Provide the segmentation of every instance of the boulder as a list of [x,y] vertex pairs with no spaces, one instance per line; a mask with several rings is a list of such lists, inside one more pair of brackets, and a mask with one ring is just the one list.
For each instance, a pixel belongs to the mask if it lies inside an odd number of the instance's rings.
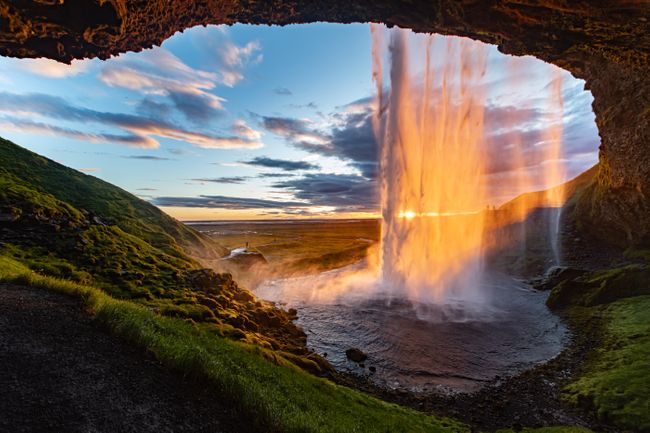
[[211,293],[219,293],[222,291],[224,284],[227,284],[232,278],[223,274],[218,274],[211,269],[200,269],[196,270],[188,271],[188,278],[197,289]]
[[357,348],[348,348],[345,353],[347,358],[352,361],[357,363],[361,363],[367,359],[367,354],[364,353],[364,352]]
[[588,272],[585,270],[569,267],[553,266],[546,273],[543,277],[533,280],[531,283],[535,289],[544,291],[546,290],[550,290],[564,281],[571,280],[584,276]]

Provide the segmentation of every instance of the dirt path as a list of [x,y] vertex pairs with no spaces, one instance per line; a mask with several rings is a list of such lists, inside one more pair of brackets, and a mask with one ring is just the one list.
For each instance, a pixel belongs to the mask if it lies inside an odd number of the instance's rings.
[[242,432],[247,431],[228,408],[219,402],[219,396],[204,387],[184,381],[138,349],[98,328],[84,311],[80,301],[71,297],[32,288],[0,284],[0,432],[67,432],[119,433],[126,432],[193,432]]

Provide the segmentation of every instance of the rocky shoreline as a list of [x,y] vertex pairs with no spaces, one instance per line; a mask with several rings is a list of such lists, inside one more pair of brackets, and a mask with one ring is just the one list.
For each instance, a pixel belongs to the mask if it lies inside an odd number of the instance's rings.
[[529,370],[508,378],[496,378],[476,392],[451,394],[438,391],[423,393],[411,393],[407,391],[391,389],[379,386],[371,381],[369,376],[338,373],[331,378],[336,383],[357,389],[388,402],[399,404],[421,411],[452,417],[468,424],[477,431],[492,431],[504,428],[510,428],[517,431],[524,427],[542,427],[560,425],[569,425],[589,428],[604,432],[614,432],[620,430],[598,420],[586,401],[584,407],[572,407],[563,402],[560,395],[564,384],[568,382],[572,376],[578,372],[582,364],[599,345],[602,337],[602,323],[597,316],[582,316],[570,313],[560,315],[571,331],[571,339],[566,348],[556,357]]
[[[415,393],[378,386],[370,378],[372,373],[363,376],[349,373],[336,373],[331,379],[337,383],[360,390],[388,402],[399,404],[424,412],[448,416],[468,424],[476,431],[494,431],[500,429],[512,429],[516,431],[523,429],[562,425],[584,427],[603,432],[621,432],[619,428],[597,418],[592,403],[588,401],[580,401],[580,407],[573,407],[561,399],[563,386],[579,373],[583,364],[602,344],[604,325],[600,314],[584,313],[578,308],[555,311],[570,331],[570,340],[562,352],[552,359],[520,373],[506,378],[497,377],[473,393],[451,393],[438,390],[424,393]],[[577,231],[572,221],[566,220],[561,235],[564,262],[571,267],[562,272],[551,272],[530,281],[538,289],[549,290],[564,279],[571,280],[593,270],[635,263],[624,255],[622,249],[604,245],[595,239],[577,238]]]

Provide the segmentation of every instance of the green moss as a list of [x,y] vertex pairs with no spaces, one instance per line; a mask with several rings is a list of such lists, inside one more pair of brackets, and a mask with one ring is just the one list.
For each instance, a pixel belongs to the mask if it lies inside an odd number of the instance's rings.
[[203,235],[169,217],[153,206],[118,188],[100,180],[68,168],[28,151],[8,141],[0,139],[0,212],[13,218],[12,229],[15,234],[9,237],[3,249],[6,253],[20,260],[32,269],[44,274],[99,286],[118,297],[150,300],[155,297],[180,298],[191,285],[185,278],[186,271],[200,267],[199,263],[187,254],[185,250],[215,257],[226,251]]
[[[184,248],[199,256],[214,257],[223,255],[228,252],[209,238],[176,221],[152,205],[115,186],[96,178],[65,167],[20,147],[9,141],[0,138],[0,178],[5,177],[17,188],[23,185],[28,185],[35,204],[46,204],[45,208],[52,209],[63,203],[80,210],[97,215],[108,222],[117,225],[124,232],[140,238],[170,255],[185,258]],[[10,197],[4,197],[0,191],[0,207],[7,200],[12,201]],[[45,202],[55,200],[56,206]],[[20,191],[20,196],[25,197],[24,191]]]
[[606,323],[606,335],[604,344],[588,362],[579,377],[565,388],[565,398],[571,402],[594,409],[599,418],[636,431],[645,432],[650,431],[650,359],[650,296],[641,296],[621,300],[600,308]]
[[34,189],[32,185],[9,173],[0,167],[0,210],[12,214],[14,218],[19,219],[27,215],[37,220],[51,220],[56,223],[65,222],[70,225],[79,225],[84,218],[84,214],[73,207],[49,194]]
[[575,279],[563,281],[552,289],[546,304],[552,308],[561,308],[571,306],[592,306],[611,302],[622,298],[645,295],[650,295],[650,266],[634,264],[622,267],[597,271]]
[[650,249],[634,248],[628,248],[625,252],[625,256],[629,258],[635,260],[642,260],[646,262],[650,262]]
[[[547,428],[531,429],[526,429],[520,430],[520,433],[591,433],[591,430],[579,427],[545,427]],[[511,430],[499,430],[495,433],[515,433],[515,431]]]
[[165,305],[161,305],[159,309],[160,314],[167,316],[191,319],[197,321],[206,321],[211,319],[215,319],[214,313],[208,308],[199,304],[187,304],[183,305],[167,304]]

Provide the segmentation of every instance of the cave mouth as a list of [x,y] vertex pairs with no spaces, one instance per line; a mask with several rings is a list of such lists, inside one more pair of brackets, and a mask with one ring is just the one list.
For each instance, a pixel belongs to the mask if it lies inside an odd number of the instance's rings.
[[497,45],[502,52],[517,55],[531,55],[557,65],[585,80],[594,97],[594,108],[602,139],[598,177],[582,195],[576,207],[576,218],[584,231],[610,243],[625,247],[650,245],[650,214],[647,200],[650,178],[647,147],[650,122],[643,102],[650,100],[650,84],[646,78],[650,60],[650,7],[642,2],[605,1],[595,5],[542,2],[534,5],[527,2],[503,2],[498,4],[479,2],[456,4],[440,1],[417,0],[406,5],[396,1],[372,2],[361,0],[350,2],[333,1],[326,5],[288,0],[280,3],[256,2],[212,2],[197,4],[174,2],[172,6],[155,2],[104,2],[100,5],[90,2],[27,2],[7,4],[0,12],[0,21],[6,24],[0,32],[0,55],[25,58],[45,57],[65,62],[75,59],[98,57],[102,59],[131,50],[138,51],[161,43],[176,32],[198,25],[247,23],[284,25],[297,23],[334,22],[342,23],[375,22],[412,29],[417,32],[466,36]]
[[[535,292],[508,274],[496,272],[482,275],[481,280],[463,284],[460,289],[470,288],[473,294],[441,300],[428,298],[422,290],[436,288],[428,281],[420,282],[414,297],[403,292],[372,294],[361,299],[337,298],[335,302],[318,303],[298,301],[292,305],[299,309],[299,323],[311,332],[310,345],[319,353],[332,353],[329,358],[337,368],[355,373],[370,371],[343,356],[346,345],[363,344],[371,357],[378,384],[391,387],[402,387],[415,392],[439,388],[455,391],[470,391],[498,376],[505,377],[550,358],[560,351],[567,332],[555,317],[546,310],[543,304],[544,295]],[[494,122],[495,135],[484,139],[500,146],[496,154],[485,156],[490,162],[484,167],[462,166],[462,171],[472,173],[472,183],[478,181],[474,169],[494,175],[492,182],[486,189],[494,190],[492,194],[479,195],[484,201],[472,201],[469,208],[417,208],[410,206],[397,208],[397,226],[403,222],[413,225],[420,220],[435,221],[446,213],[458,214],[458,218],[464,218],[463,213],[498,216],[499,212],[482,210],[493,208],[523,193],[547,189],[573,176],[596,161],[595,141],[584,140],[574,154],[556,153],[550,161],[548,153],[540,150],[549,142],[562,141],[565,130],[577,136],[579,132],[563,127],[550,133],[545,132],[544,123],[550,124],[558,115],[552,111],[560,106],[542,107],[520,101],[521,93],[527,94],[532,102],[548,88],[563,93],[579,92],[582,83],[574,81],[565,89],[546,81],[537,89],[524,79],[517,83],[522,70],[538,75],[554,75],[542,67],[541,71],[528,70],[526,63],[535,61],[527,58],[523,65],[503,66],[497,75],[484,74],[487,83],[500,81],[504,91],[500,104],[497,97],[481,101],[487,108],[480,122]],[[214,108],[223,102],[208,90],[212,88],[202,80],[209,80],[209,70],[189,77],[186,64],[179,65],[172,57],[163,57],[155,50],[107,62],[101,68],[100,76],[114,89],[123,88],[141,90],[145,96],[137,108],[151,118],[154,109],[164,109],[161,103],[173,101],[178,114],[189,117],[198,115],[197,106],[183,102],[197,103],[196,98],[179,102],[179,80],[175,81],[168,75],[174,70],[200,93],[199,103]],[[158,125],[150,131],[120,122],[112,124],[132,135],[103,135],[93,139],[134,144],[141,149],[155,149],[155,142],[162,137],[168,140],[194,140],[200,150],[225,143],[238,143],[231,137],[200,135],[187,128],[165,129]],[[258,113],[252,119],[233,124],[232,132],[238,132],[251,153],[259,143],[259,137],[254,130],[256,121],[270,132],[285,139],[293,139],[299,134],[303,148],[317,149],[323,137],[306,128],[304,123],[294,130],[287,129],[292,122],[279,123],[279,118],[266,113]],[[346,159],[336,155],[355,170],[344,176],[357,176],[360,182],[382,182],[377,173],[393,160],[379,161],[379,171],[371,157],[380,158],[381,146],[366,137],[362,142],[371,148],[360,152],[364,157],[354,160],[358,147]],[[505,221],[495,218],[499,229],[509,240],[522,231],[526,237],[526,223],[513,218],[526,214],[522,220],[528,221],[528,211],[540,207],[539,200],[516,202]],[[331,177],[326,182],[315,185],[319,190],[297,190],[296,183],[284,182],[297,194],[316,193],[338,198],[347,191]],[[293,302],[284,290],[287,286],[274,280],[258,288],[258,296],[283,303]],[[560,214],[552,210],[541,215],[540,222],[533,223],[539,237],[555,240],[551,222]],[[147,70],[145,76],[137,76],[139,55],[149,59],[162,59],[160,72]],[[358,121],[359,129],[376,134],[372,127],[374,105],[366,102],[365,109]],[[544,167],[555,166],[561,162],[578,162],[573,168],[563,167],[564,178],[546,177]],[[219,78],[226,87],[236,84],[241,71],[234,68],[224,71]],[[162,207],[177,207],[182,201],[164,200],[173,196],[147,196],[132,190]],[[540,267],[554,264],[554,248],[552,241],[546,245],[548,255],[539,254]],[[216,178],[196,176],[192,179],[204,179],[203,183],[236,184],[242,182],[234,176],[220,176],[221,182],[213,182]],[[453,178],[453,185],[465,182],[468,178],[456,177],[460,172],[452,170],[439,179],[427,179],[430,184]],[[470,191],[450,189],[435,193],[444,196],[477,198]],[[528,245],[527,239],[518,243],[516,248],[509,245],[498,245],[500,254],[520,254],[521,245]],[[246,43],[232,49],[255,60],[255,44]],[[348,278],[347,269],[317,277],[329,279],[326,286],[332,281]],[[94,109],[91,118],[116,119],[116,114]],[[215,206],[226,206],[208,192],[188,198],[193,200],[208,196]],[[157,155],[131,154],[133,160],[154,161]],[[435,54],[435,44],[444,43],[444,37],[431,37],[430,52]],[[468,265],[463,260],[453,273],[467,275]],[[413,172],[412,166],[391,167],[400,171],[403,176]],[[88,112],[88,106],[72,108],[76,117]],[[405,91],[421,91],[421,83],[406,85]],[[375,276],[368,279],[372,284],[372,290],[381,285],[380,279]],[[492,46],[484,56],[503,56]],[[299,279],[302,286],[315,286],[314,280]],[[413,36],[413,45],[420,45],[424,36]],[[462,131],[461,122],[451,125],[455,132]],[[411,258],[425,253],[417,248],[411,252]],[[444,101],[451,113],[456,101]],[[593,139],[595,129],[591,115],[589,129]],[[466,154],[459,153],[454,156],[458,165]],[[451,83],[459,69],[450,72],[447,78]],[[452,239],[446,239],[442,247],[451,248]],[[415,237],[431,229],[429,222]],[[440,274],[451,273],[442,263]],[[581,94],[582,109],[589,98]],[[433,65],[434,76],[444,76]],[[76,139],[70,130],[65,130],[69,139]],[[333,203],[313,203],[322,208]],[[401,113],[399,106],[387,113]],[[340,101],[348,107],[356,101]],[[384,269],[392,269],[392,263],[384,263]],[[475,243],[471,248],[476,251],[483,249]],[[546,237],[539,234],[542,230],[553,235]],[[162,93],[154,86],[167,86]],[[397,256],[403,255],[404,250],[397,248]],[[504,185],[512,188],[504,191],[498,189]],[[282,284],[282,296],[275,291]],[[464,59],[460,59],[459,68],[464,67]],[[408,269],[401,272],[402,276],[410,274]],[[469,94],[481,87],[469,88]],[[170,143],[163,141],[160,145],[164,148]],[[346,286],[347,292],[358,287]],[[397,124],[405,119],[397,116]],[[396,288],[395,279],[389,287]],[[168,71],[164,65],[174,65]],[[37,129],[37,124],[25,125]],[[369,62],[371,52],[365,53]],[[557,205],[548,207],[558,211]],[[197,203],[187,199],[184,203]],[[538,223],[546,227],[539,230]],[[419,169],[426,172],[426,165]],[[352,116],[360,114],[352,110]],[[310,179],[308,174],[301,179]],[[293,201],[301,197],[294,195]],[[565,73],[566,80],[572,79]],[[409,147],[406,152],[415,151]],[[449,96],[459,97],[460,93]],[[538,182],[528,182],[532,178]]]

